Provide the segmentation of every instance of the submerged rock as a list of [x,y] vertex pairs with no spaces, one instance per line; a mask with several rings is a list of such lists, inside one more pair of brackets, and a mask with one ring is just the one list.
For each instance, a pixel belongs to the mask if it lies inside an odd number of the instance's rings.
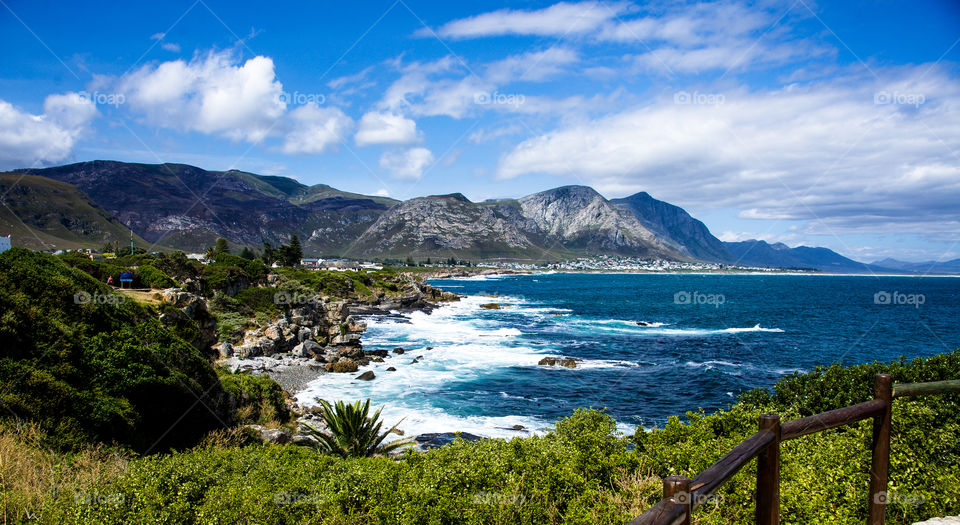
[[545,357],[538,362],[538,365],[545,366],[560,366],[568,368],[576,368],[578,362],[582,362],[582,359],[570,358]]

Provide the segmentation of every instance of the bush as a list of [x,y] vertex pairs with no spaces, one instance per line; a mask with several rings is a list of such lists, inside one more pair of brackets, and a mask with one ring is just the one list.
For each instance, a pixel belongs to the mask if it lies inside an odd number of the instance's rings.
[[145,265],[137,267],[136,276],[142,286],[154,289],[160,289],[176,287],[177,283],[162,271],[150,265]]
[[255,375],[241,372],[233,373],[220,367],[217,371],[224,389],[233,397],[238,416],[238,422],[242,424],[254,423],[264,425],[275,423],[286,423],[290,420],[291,416],[286,404],[283,391],[279,384],[267,376]]

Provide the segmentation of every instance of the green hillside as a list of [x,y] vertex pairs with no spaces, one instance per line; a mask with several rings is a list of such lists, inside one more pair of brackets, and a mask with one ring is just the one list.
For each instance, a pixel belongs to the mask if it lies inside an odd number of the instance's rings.
[[[129,229],[96,204],[83,192],[71,184],[39,176],[0,172],[0,235],[13,234],[13,245],[39,250],[90,248],[99,249],[108,242],[118,241],[123,245],[129,245],[130,233]],[[134,241],[137,246],[147,248],[150,244],[135,234]]]

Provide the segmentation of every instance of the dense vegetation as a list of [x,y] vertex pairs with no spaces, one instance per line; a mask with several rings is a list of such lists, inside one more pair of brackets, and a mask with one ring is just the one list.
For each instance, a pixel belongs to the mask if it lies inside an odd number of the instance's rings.
[[[0,340],[4,341],[0,358],[0,409],[5,417],[35,422],[45,435],[45,444],[60,450],[76,449],[92,442],[111,443],[145,452],[193,445],[208,431],[240,422],[236,410],[246,403],[241,397],[227,392],[205,355],[189,343],[188,327],[173,330],[159,323],[157,307],[144,306],[117,293],[83,271],[68,266],[57,258],[16,248],[0,255]],[[252,403],[260,403],[261,399],[248,396]]]

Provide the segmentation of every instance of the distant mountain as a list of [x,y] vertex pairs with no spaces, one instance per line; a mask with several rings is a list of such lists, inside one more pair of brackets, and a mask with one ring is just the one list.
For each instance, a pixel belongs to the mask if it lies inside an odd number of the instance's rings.
[[696,259],[713,262],[728,262],[732,257],[722,241],[716,238],[702,222],[692,217],[682,208],[653,198],[647,192],[640,192],[625,198],[613,199],[610,202],[632,213],[642,225],[652,232],[662,241],[679,251]]
[[867,266],[826,249],[751,241],[724,243],[712,235],[707,227],[681,208],[656,199],[644,192],[610,201],[587,186],[564,186],[519,198],[472,202],[460,193],[416,198],[401,202],[390,198],[345,192],[324,184],[308,186],[288,177],[260,175],[237,170],[211,171],[183,164],[141,164],[110,161],[94,161],[41,169],[23,170],[0,179],[7,206],[0,210],[0,234],[14,233],[17,244],[38,248],[100,247],[107,241],[127,239],[130,226],[146,247],[154,245],[201,252],[222,236],[235,244],[259,248],[263,242],[286,243],[296,233],[308,255],[366,258],[442,258],[552,261],[599,255],[710,262],[757,267],[817,269],[824,272],[887,273],[923,271],[960,273],[960,261],[923,264],[890,260]]
[[876,261],[872,265],[908,272],[935,274],[960,274],[960,259],[944,261],[907,262],[889,258]]
[[885,273],[893,271],[888,268],[882,268],[855,261],[826,248],[800,246],[793,249],[782,243],[770,244],[761,240],[748,240],[739,242],[724,242],[726,247],[733,257],[729,263],[744,266],[751,266],[777,268],[804,269],[811,269],[834,273]]
[[66,182],[76,186],[121,222],[152,243],[193,251],[201,251],[222,236],[237,244],[259,246],[264,240],[273,243],[288,242],[292,234],[298,234],[307,250],[326,253],[335,252],[361,234],[384,211],[397,201],[342,192],[325,185],[307,186],[287,177],[264,176],[233,170],[225,172],[209,171],[182,164],[138,164],[109,161],[93,161],[50,168],[21,171]]
[[[92,248],[99,249],[109,242],[119,242],[121,246],[129,246],[130,230],[75,186],[43,177],[13,173],[0,173],[0,231],[4,235],[13,234],[14,245],[37,250]],[[133,240],[137,246],[145,247],[149,244],[136,235]]]
[[473,203],[461,194],[444,195],[412,199],[395,206],[383,214],[346,251],[347,255],[366,256],[452,256],[466,258],[495,258],[555,260],[590,254],[609,254],[675,259],[684,257],[662,242],[628,213],[624,213],[590,187],[568,186],[534,194],[520,199]]

